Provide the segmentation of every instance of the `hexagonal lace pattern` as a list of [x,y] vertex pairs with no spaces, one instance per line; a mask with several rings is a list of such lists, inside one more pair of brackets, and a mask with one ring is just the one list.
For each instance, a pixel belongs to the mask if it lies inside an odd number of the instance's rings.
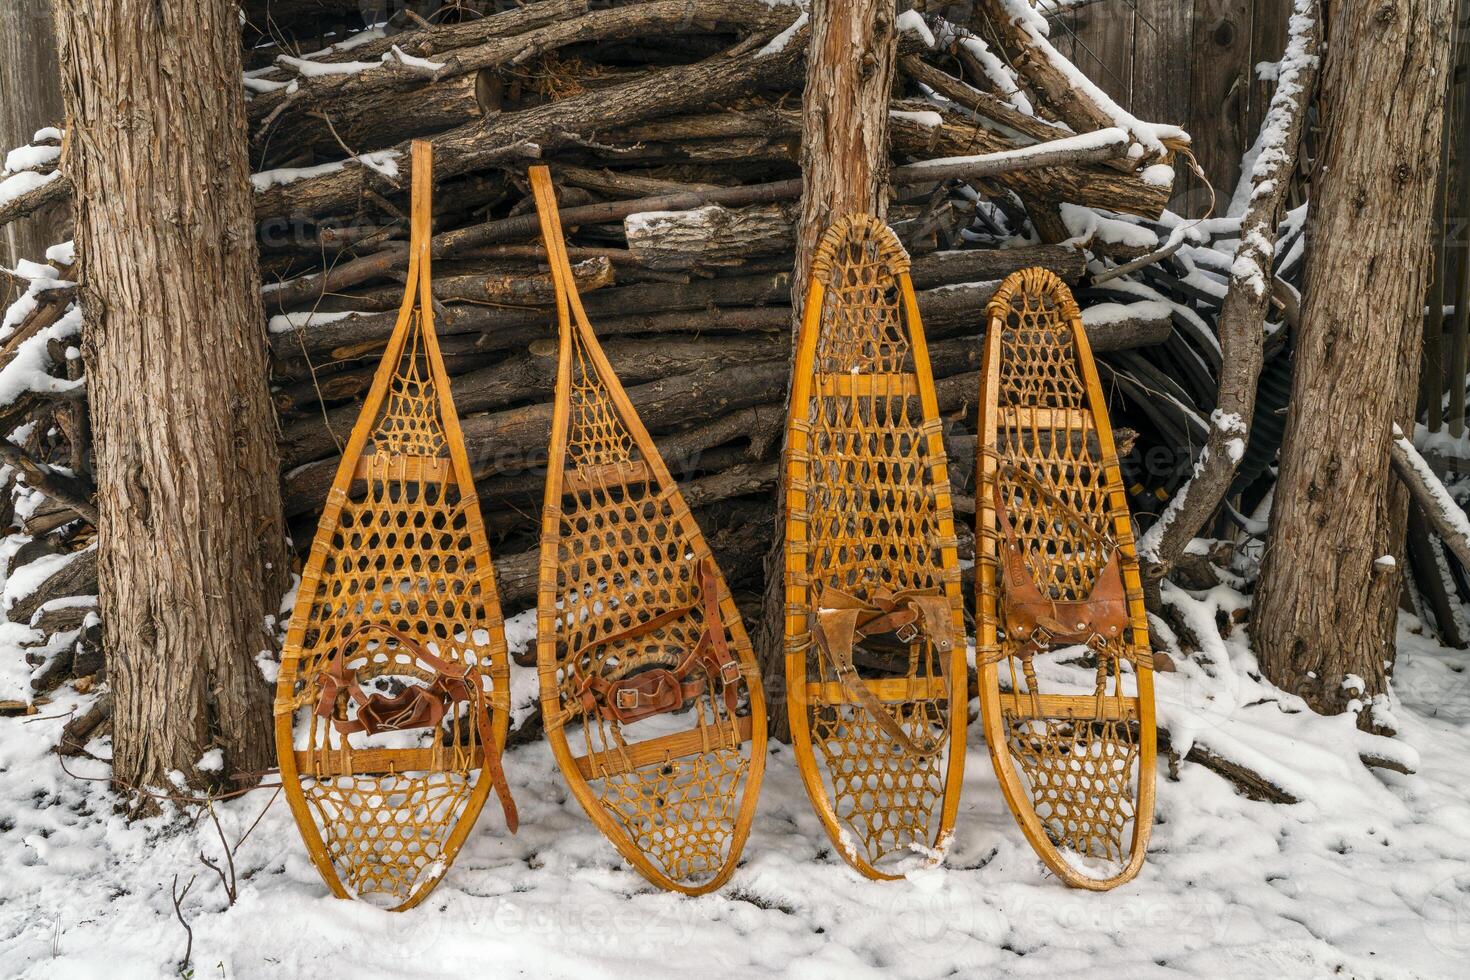
[[[1058,280],[1043,270],[1027,270],[1011,293],[1001,348],[997,451],[1000,457],[1026,472],[1068,506],[1063,509],[1025,481],[1001,479],[1004,501],[1033,580],[1042,592],[1057,600],[1086,599],[1110,555],[1114,529],[1107,475],[1069,321],[1075,306]],[[1106,720],[1107,710],[1098,710],[1096,720],[1074,721],[1044,717],[1039,704],[1023,695],[1044,694],[1031,659],[1020,655],[1024,639],[1007,637],[1001,644],[1018,712],[1006,715],[1007,741],[1014,761],[1029,783],[1032,804],[1054,845],[1091,857],[1126,861],[1136,809],[1139,744],[1138,724],[1125,720]],[[1095,665],[1094,700],[1101,709],[1120,700],[1132,681],[1134,651],[1131,630],[1117,640],[1096,642],[1087,655]],[[1003,622],[1004,582],[999,596]]]
[[[585,711],[577,693],[577,679],[598,676],[615,681],[651,667],[673,668],[698,642],[705,628],[695,550],[704,550],[675,486],[657,486],[627,428],[575,330],[567,441],[567,468],[557,542],[557,674],[569,742],[580,755],[594,760],[619,761],[654,720],[625,725]],[[741,785],[751,762],[723,700],[724,680],[706,676],[705,690],[688,710],[675,716],[679,726],[699,732],[701,750],[616,773],[594,761],[588,782],[607,816],[664,875],[682,885],[697,886],[722,870],[729,858]],[[682,606],[689,612],[647,633],[611,645],[601,640]],[[749,655],[726,628],[733,655],[744,661]],[[629,463],[642,475],[629,479]]]
[[[813,269],[825,285],[808,426],[806,509],[791,516],[808,524],[807,597],[814,605],[829,586],[865,598],[877,590],[944,590],[958,583],[958,568],[944,568],[937,492],[948,489],[946,458],[929,454],[929,431],[937,431],[937,420],[926,424],[918,396],[909,334],[902,309],[898,277],[908,261],[889,230],[876,220],[853,220],[827,242]],[[876,867],[888,857],[935,847],[939,834],[949,749],[928,757],[911,757],[897,747],[860,705],[815,703],[808,710],[808,725],[829,799],[855,856]],[[927,636],[896,652],[871,650],[865,641],[855,646],[854,659],[864,676],[940,677],[945,668]],[[950,706],[946,697],[887,702],[892,715],[916,741],[930,740],[948,731]],[[809,681],[837,682],[837,674],[804,633],[787,639],[792,648],[806,648]]]
[[1007,740],[1012,756],[1026,775],[1030,785],[1032,803],[1053,845],[1087,857],[1126,863],[1131,840],[1130,830],[1136,815],[1136,770],[1139,756],[1137,725],[1126,721],[1089,722],[1052,719],[1037,719],[1009,718]]
[[447,447],[437,398],[429,368],[419,311],[414,309],[404,352],[387,392],[384,409],[372,441],[377,452],[435,456],[445,452]]

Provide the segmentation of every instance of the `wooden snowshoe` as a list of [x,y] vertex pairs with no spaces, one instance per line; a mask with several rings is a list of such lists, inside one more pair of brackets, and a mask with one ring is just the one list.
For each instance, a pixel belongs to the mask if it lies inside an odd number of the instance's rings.
[[572,279],[551,180],[546,167],[533,167],[530,174],[556,293],[559,333],[556,391],[544,505],[538,607],[541,700],[547,736],[571,788],[597,826],[647,879],[664,888],[694,895],[711,891],[729,880],[748,834],[764,769],[766,716],[758,668],[736,607],[699,527],[597,341]]
[[794,750],[809,796],[840,854],[872,879],[897,877],[907,856],[934,859],[944,851],[955,819],[963,775],[967,696],[967,668],[960,579],[946,457],[930,364],[904,251],[891,231],[873,217],[857,215],[841,219],[824,235],[814,258],[800,335],[787,435],[786,640],[787,699]]
[[1077,307],[1067,287],[1050,272],[1038,267],[1008,277],[991,301],[981,382],[977,493],[977,661],[985,733],[1001,787],[1028,840],[1051,870],[1073,887],[1104,891],[1135,877],[1143,862],[1153,815],[1156,742],[1150,644],[1132,528],[1102,388]]
[[501,609],[470,467],[433,326],[430,256],[433,147],[414,142],[410,272],[397,322],[328,495],[289,625],[275,703],[277,751],[283,786],[311,858],[332,892],[340,897],[377,895],[401,911],[422,901],[447,871],[494,787],[512,832],[517,815],[500,767],[509,709],[508,663]]

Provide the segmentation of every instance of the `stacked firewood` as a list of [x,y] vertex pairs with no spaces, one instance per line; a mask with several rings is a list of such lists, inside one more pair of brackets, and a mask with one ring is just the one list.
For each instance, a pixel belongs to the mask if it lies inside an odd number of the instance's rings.
[[[265,285],[281,432],[286,507],[300,544],[306,542],[396,311],[405,269],[405,140],[428,137],[436,144],[436,323],[454,385],[506,602],[516,606],[533,596],[541,475],[554,378],[551,294],[524,172],[529,162],[548,162],[558,182],[577,283],[610,357],[737,582],[755,577],[768,538],[790,348],[790,295],[805,24],[802,7],[759,0],[658,0],[630,5],[547,0],[508,11],[434,21],[409,14],[304,59],[264,47],[248,80]],[[1185,140],[1108,114],[1065,85],[1064,69],[1031,51],[1032,35],[1009,22],[988,42],[968,29],[908,15],[901,34],[903,77],[892,106],[892,223],[909,249],[950,436],[955,484],[964,488],[973,462],[972,410],[984,307],[997,281],[1017,269],[1040,264],[1078,284],[1090,255],[1123,261],[1148,251],[1131,240],[1090,233],[1075,214],[1091,207],[1154,219],[1168,201],[1171,152]],[[1173,326],[1161,304],[1143,302],[1099,319],[1093,343],[1103,352],[1163,343]],[[1036,84],[1005,66],[1040,58]]]
[[[508,610],[533,601],[541,490],[554,380],[552,295],[524,170],[533,162],[552,166],[578,285],[609,355],[735,584],[756,587],[771,531],[791,336],[791,288],[807,17],[801,3],[772,0],[542,0],[538,2],[389,4],[391,18],[347,34],[365,7],[356,0],[254,0],[245,4],[248,122],[286,509],[297,548],[308,547],[324,496],[394,320],[406,270],[409,139],[434,141],[436,319]],[[960,509],[970,508],[979,343],[987,300],[1002,277],[1041,264],[1080,288],[1102,270],[1149,255],[1168,238],[1174,161],[1189,139],[1176,129],[1139,122],[1111,103],[1046,42],[1044,21],[1022,0],[985,0],[965,25],[909,11],[900,18],[900,75],[892,96],[890,221],[909,250],[932,357]],[[5,391],[4,431],[24,430],[5,475],[38,502],[16,523],[66,555],[90,546],[88,452],[81,391]],[[1178,302],[1134,277],[1082,298],[1094,347],[1107,358],[1177,343]],[[45,332],[49,310],[79,317],[64,284],[57,296],[17,312],[0,342],[8,347]],[[46,604],[88,592],[64,576],[34,584],[28,625]],[[79,376],[80,360],[54,350],[42,368],[56,379]],[[69,191],[64,174],[25,191],[52,199]],[[6,215],[27,209],[19,198],[0,204]]]
[[[94,489],[88,476],[89,446],[82,362],[79,349],[82,317],[75,300],[70,248],[52,249],[49,265],[25,262],[4,274],[13,298],[0,324],[0,429],[8,438],[0,438],[0,524],[12,530],[0,542],[0,558],[5,576],[0,602],[6,639],[23,649],[30,676],[29,691],[0,690],[0,711],[33,710],[32,697],[48,692],[69,678],[85,679],[83,686],[104,674],[97,600]],[[42,133],[34,147],[44,148],[55,142],[49,133]]]

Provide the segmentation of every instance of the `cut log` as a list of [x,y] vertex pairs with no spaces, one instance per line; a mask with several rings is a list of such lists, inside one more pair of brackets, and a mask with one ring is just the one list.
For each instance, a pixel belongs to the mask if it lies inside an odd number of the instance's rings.
[[[589,294],[583,302],[588,315],[598,324],[599,335],[611,335],[603,319],[646,313],[665,313],[681,310],[696,311],[709,308],[786,304],[790,275],[781,273],[702,280],[674,290],[665,285],[645,284],[605,289]],[[274,333],[271,338],[272,354],[283,359],[326,350],[334,358],[358,356],[387,340],[397,314],[372,314],[301,326]],[[543,308],[512,309],[456,305],[448,310],[448,315],[436,318],[436,329],[441,337],[480,332],[489,338],[483,349],[511,349],[524,346],[546,331],[551,310]],[[512,328],[535,328],[534,332],[511,333]]]
[[1063,67],[1064,59],[1043,34],[1034,28],[1034,19],[1041,17],[1019,0],[979,0],[976,12],[984,14],[1010,64],[1057,115],[1076,132],[1088,132],[1116,125],[1113,116],[1076,83],[1075,76]]
[[[783,357],[786,341],[775,334],[702,339],[685,336],[655,339],[610,338],[603,343],[604,350],[623,384],[632,385],[698,370],[717,371],[729,367]],[[554,391],[555,367],[551,349],[540,353],[524,352],[454,379],[455,408],[462,414],[485,412],[533,399],[549,400]],[[320,414],[308,414],[284,426],[279,440],[283,462],[287,468],[322,458],[338,450],[338,440],[345,439],[361,407],[354,403]]]
[[[1134,174],[1125,174],[1099,164],[1049,166],[1040,170],[1027,161],[1025,166],[1007,170],[999,168],[981,176],[993,176],[996,183],[1023,195],[1047,201],[1060,201],[1153,218],[1160,216],[1172,192],[1172,183],[1153,184]],[[1018,146],[999,134],[960,119],[956,114],[925,103],[909,104],[909,108],[941,117],[941,125],[930,125],[914,115],[895,114],[892,123],[892,137],[895,151],[925,160],[937,157],[965,158],[977,154],[985,155],[1014,152]],[[1068,148],[1077,146],[1072,141],[1087,141],[1091,136],[1069,138]],[[1110,150],[1107,158],[1117,158],[1118,150]]]
[[[303,108],[314,113],[367,122],[374,118],[411,118],[426,101],[432,110],[448,109],[441,126],[460,125],[481,114],[481,104],[475,92],[478,73],[519,63],[572,44],[644,36],[665,37],[689,32],[704,33],[722,28],[743,33],[775,34],[791,23],[793,12],[758,0],[657,0],[614,8],[595,5],[581,16],[556,18],[514,35],[487,38],[478,43],[465,43],[471,32],[418,31],[417,43],[409,42],[420,54],[403,59],[393,47],[381,53],[376,67],[357,51],[357,58],[339,72],[326,72],[314,61],[279,58],[285,70],[300,69],[291,85],[258,95],[249,106],[252,122],[286,118]],[[295,127],[287,123],[280,135],[267,126],[257,129],[256,139],[288,137]],[[414,113],[391,112],[394,103],[404,99],[414,106]],[[463,115],[453,116],[454,105],[460,104]],[[456,76],[471,76],[466,83]],[[437,84],[425,86],[426,78]],[[444,88],[448,95],[433,92]]]
[[19,446],[7,439],[0,439],[0,458],[14,466],[24,474],[27,485],[41,492],[55,501],[68,507],[78,516],[95,525],[98,517],[93,498],[97,489],[89,479],[80,478],[60,471],[31,457]]
[[112,693],[104,693],[88,710],[68,721],[63,728],[57,749],[58,753],[64,756],[77,756],[84,753],[86,745],[111,718],[113,707]]
[[713,204],[687,211],[641,212],[623,219],[630,252],[641,262],[653,269],[679,270],[695,268],[708,269],[743,265],[749,258],[788,252],[794,245],[794,227],[797,211],[795,202],[731,209]]
[[60,175],[33,189],[14,197],[0,205],[0,229],[17,220],[27,217],[62,201],[70,199],[73,192],[72,181],[64,175]]
[[[443,179],[509,159],[542,155],[580,139],[643,119],[744,96],[766,85],[792,81],[801,60],[805,42],[804,34],[775,54],[733,54],[692,65],[665,69],[634,82],[588,92],[524,111],[504,113],[433,136],[436,174]],[[370,191],[401,194],[409,177],[408,148],[402,145],[378,155],[371,163],[355,158],[335,169],[275,186],[271,177],[256,176],[267,188],[256,197],[257,220],[304,212],[325,216],[352,212]]]
[[89,547],[75,555],[27,594],[17,599],[5,614],[11,622],[29,623],[34,614],[45,604],[54,599],[73,596],[98,595],[97,553],[95,547]]
[[[538,306],[552,304],[555,293],[548,273],[522,271],[478,274],[450,274],[437,276],[433,282],[433,296],[440,302],[475,303],[496,306]],[[616,282],[612,264],[606,257],[596,257],[577,262],[571,268],[573,278],[580,293],[586,294],[612,285]],[[342,297],[342,302],[358,310],[373,311],[396,310],[402,301],[402,286],[371,290]]]
[[[535,3],[454,24],[439,24],[424,30],[388,31],[386,37],[348,46],[333,46],[314,54],[311,59],[322,64],[379,60],[396,46],[406,54],[426,58],[438,52],[523,33],[556,21],[585,14],[598,0],[539,0]],[[402,6],[383,0],[247,0],[243,5],[247,23],[246,41],[251,41],[250,27],[268,37],[274,36],[272,27],[289,29],[291,25],[326,16],[328,24],[338,16],[349,21],[355,16],[360,24],[363,12],[396,13]],[[284,70],[278,69],[260,76],[268,80],[287,81],[291,75]]]
[[972,87],[963,81],[924,61],[919,55],[911,54],[900,59],[900,68],[907,76],[931,89],[938,94],[981,115],[1013,130],[1019,135],[1040,141],[1055,139],[1069,134],[1065,129],[1031,115],[1021,112],[999,97]]

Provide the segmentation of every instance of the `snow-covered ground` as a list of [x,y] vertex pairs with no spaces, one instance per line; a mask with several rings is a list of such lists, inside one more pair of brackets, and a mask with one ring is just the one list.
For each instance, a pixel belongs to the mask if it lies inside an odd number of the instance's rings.
[[[222,844],[207,814],[126,824],[103,780],[108,769],[97,761],[71,760],[69,776],[50,752],[67,714],[90,697],[64,692],[30,719],[0,719],[0,975],[34,978],[149,978],[177,975],[187,939],[171,901],[171,885],[196,879],[181,909],[193,932],[194,978],[350,977],[354,980],[523,975],[542,977],[739,977],[778,972],[800,977],[1074,976],[1109,977],[1465,977],[1470,956],[1470,675],[1461,671],[1470,655],[1433,646],[1404,618],[1392,714],[1401,736],[1391,741],[1360,736],[1346,719],[1314,717],[1297,700],[1258,681],[1242,629],[1223,638],[1214,626],[1246,601],[1224,586],[1208,594],[1171,593],[1205,648],[1159,680],[1160,714],[1181,751],[1192,741],[1256,767],[1302,801],[1292,806],[1250,801],[1198,764],[1160,762],[1159,804],[1149,859],[1138,879],[1107,895],[1071,891],[1045,873],[1007,812],[975,725],[957,831],[946,864],[889,884],[863,880],[836,857],[808,803],[787,747],[774,746],[752,836],[734,881],[718,894],[694,899],[659,892],[623,864],[569,795],[544,742],[513,750],[505,763],[521,809],[520,835],[507,838],[491,805],[443,884],[424,905],[404,915],[330,898],[306,857],[285,803],[267,787],[217,808],[232,843],[266,811],[236,855],[240,894],[233,908],[199,854],[219,859]],[[1363,767],[1357,755],[1368,750],[1417,768],[1414,776]]]

